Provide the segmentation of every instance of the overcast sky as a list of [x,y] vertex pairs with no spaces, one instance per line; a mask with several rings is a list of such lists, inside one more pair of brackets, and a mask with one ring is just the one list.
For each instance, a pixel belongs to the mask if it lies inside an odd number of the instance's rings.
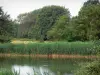
[[11,18],[15,19],[20,13],[23,13],[32,11],[36,9],[41,8],[44,6],[51,5],[56,5],[65,6],[63,7],[68,8],[72,16],[76,16],[78,13],[78,12],[82,6],[85,1],[88,1],[86,0],[0,0],[0,7],[1,5],[6,13],[7,11],[9,15],[10,13]]

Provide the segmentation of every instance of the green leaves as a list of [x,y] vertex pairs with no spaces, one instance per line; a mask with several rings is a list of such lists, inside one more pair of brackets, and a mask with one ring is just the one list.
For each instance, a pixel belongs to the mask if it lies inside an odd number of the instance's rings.
[[85,5],[83,6],[95,5],[96,5],[100,4],[99,0],[89,0],[83,4]]
[[64,39],[62,40],[67,39],[68,33],[67,29],[68,31],[70,17],[68,14],[68,16],[64,15],[62,17],[61,15],[57,21],[56,21],[54,25],[51,29],[51,30],[48,31],[48,37],[51,37],[51,39],[59,40]]
[[87,40],[92,40],[99,39],[100,37],[96,34],[100,33],[100,31],[98,31],[98,27],[100,26],[100,22],[99,24],[100,20],[99,22],[100,16],[99,18],[100,14],[100,5],[90,5],[86,7],[82,7],[81,11],[79,13],[79,19],[81,22],[79,23],[83,24],[84,29],[83,29],[86,33],[85,32]]
[[65,7],[55,6],[47,6],[42,8],[40,13],[38,17],[38,23],[40,27],[40,33],[42,37],[43,35],[42,39],[46,37],[44,36],[48,34],[47,33],[52,27],[56,22],[56,21],[60,16],[65,15],[69,17],[70,15],[69,11],[68,10],[68,9],[63,8]]
[[39,28],[38,23],[37,25],[38,15],[41,10],[42,9],[37,9],[39,10],[35,10],[31,12],[27,13],[20,14],[17,19],[17,20],[20,24],[18,30],[18,36],[24,38],[36,38],[37,39]]
[[79,70],[76,70],[78,71],[74,74],[77,75],[100,75],[100,62],[98,61],[94,61],[94,62],[83,65],[82,66]]
[[19,34],[18,35],[23,38],[34,38],[34,39],[43,41],[48,40],[59,40],[76,41],[85,41],[96,40],[100,39],[100,16],[99,18],[100,14],[100,4],[99,0],[87,0],[89,1],[85,2],[83,6],[80,10],[78,14],[79,15],[71,18],[70,13],[66,8],[59,6],[52,5],[50,6],[46,6],[40,9],[36,10],[35,10],[32,12],[27,13],[23,14],[22,14],[18,16],[20,24],[18,31]]
[[0,6],[0,42],[6,42],[11,39],[8,38],[12,35],[12,32],[13,28],[11,23],[13,22],[10,20],[9,14],[8,16],[6,12],[5,14]]
[[[98,4],[94,4],[90,3],[92,4],[87,4],[87,5],[82,7],[79,12],[78,16],[72,18],[71,23],[70,23],[73,30],[72,31],[72,39],[76,40],[75,39],[77,40],[84,41],[96,40],[100,39],[100,16],[99,18],[100,14],[100,4],[96,3]],[[94,0],[90,0],[88,1],[92,2],[90,1],[95,2],[95,0],[93,1]]]

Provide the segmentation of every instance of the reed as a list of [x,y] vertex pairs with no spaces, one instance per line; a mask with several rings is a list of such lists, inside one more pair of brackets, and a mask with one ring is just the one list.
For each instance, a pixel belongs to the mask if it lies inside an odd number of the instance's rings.
[[0,44],[0,53],[10,53],[25,54],[66,54],[81,55],[93,55],[97,54],[97,52],[95,46],[93,42],[35,42],[37,43],[33,43],[23,44],[25,43],[16,44],[8,43]]

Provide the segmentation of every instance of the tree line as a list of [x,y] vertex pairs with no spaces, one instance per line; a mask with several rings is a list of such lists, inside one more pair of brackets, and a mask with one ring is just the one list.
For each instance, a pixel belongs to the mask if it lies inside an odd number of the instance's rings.
[[[2,8],[0,8],[0,36],[11,36],[17,38],[26,38],[40,40],[47,40],[58,41],[62,40],[71,41],[84,41],[99,40],[100,38],[100,4],[99,0],[89,0],[85,2],[84,3],[79,12],[77,16],[72,17],[69,10],[67,8],[60,6],[50,5],[52,6],[46,6],[42,8],[35,10],[31,12],[20,14],[15,21],[12,21],[10,20],[8,15],[2,11]],[[4,22],[3,20],[4,18]]]

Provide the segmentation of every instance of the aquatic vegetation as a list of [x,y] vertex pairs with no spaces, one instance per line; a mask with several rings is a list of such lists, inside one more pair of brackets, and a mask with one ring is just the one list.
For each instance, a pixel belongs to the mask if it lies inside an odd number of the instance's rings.
[[11,53],[26,54],[66,54],[81,55],[95,55],[97,53],[95,49],[97,49],[93,46],[95,46],[93,42],[35,42],[37,43],[33,43],[23,44],[25,43],[20,44],[16,44],[8,43],[0,44],[0,53]]

